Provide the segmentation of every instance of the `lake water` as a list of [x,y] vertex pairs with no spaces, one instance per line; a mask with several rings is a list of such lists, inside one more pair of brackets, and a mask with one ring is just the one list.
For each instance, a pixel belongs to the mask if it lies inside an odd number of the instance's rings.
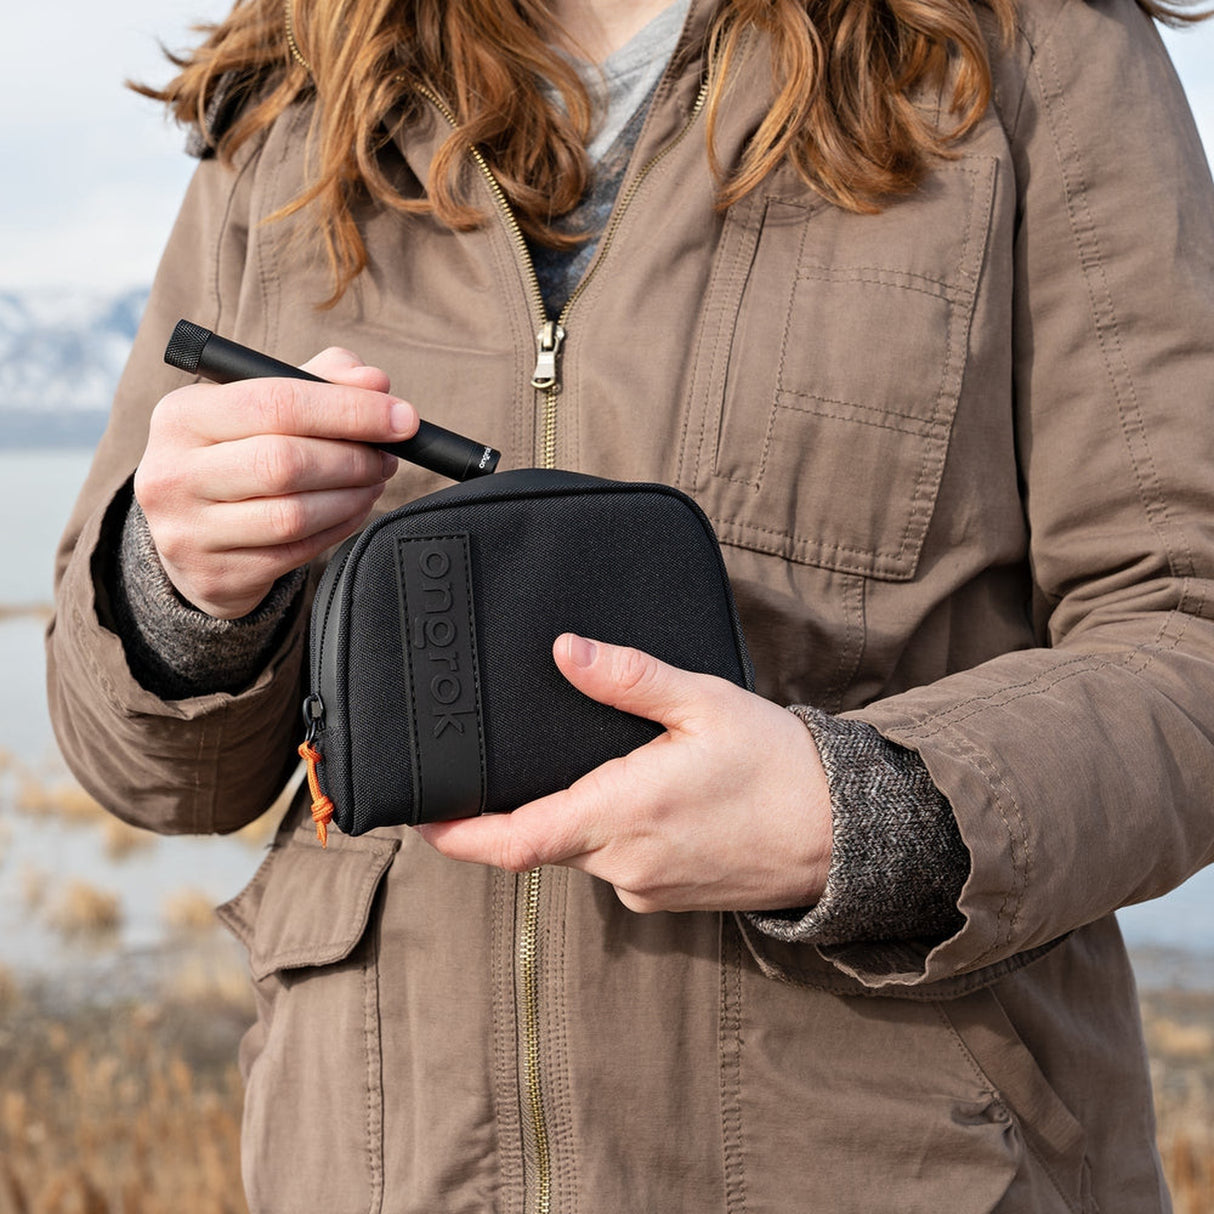
[[[81,951],[52,926],[55,899],[70,880],[79,880],[117,899],[122,926],[108,939],[111,958],[156,949],[171,937],[172,908],[185,890],[201,901],[219,902],[233,895],[251,875],[261,858],[260,844],[239,838],[143,837],[139,846],[128,834],[116,837],[101,818],[76,821],[20,808],[37,797],[38,790],[60,791],[71,782],[54,744],[45,703],[42,617],[0,618],[0,663],[6,693],[0,701],[0,964],[26,971],[84,964]],[[49,604],[54,546],[88,466],[88,454],[72,451],[0,451],[0,606]],[[1214,981],[1214,870],[1212,866],[1166,897],[1119,913],[1124,930],[1134,950],[1151,950],[1140,971],[1150,983],[1173,980],[1205,984]]]
[[[82,800],[55,746],[46,705],[42,614],[6,615],[4,608],[46,605],[51,601],[54,547],[89,465],[89,454],[77,451],[2,451],[0,457],[0,658],[5,693],[0,702],[0,965],[23,972],[75,970],[86,972],[156,949],[174,935],[170,923],[182,917],[183,894],[192,905],[221,902],[239,890],[261,860],[261,845],[238,837],[165,837],[125,831],[102,816],[38,811],[39,798],[49,797],[72,805]],[[57,927],[72,882],[79,882],[115,900],[120,926],[110,934],[66,934]]]

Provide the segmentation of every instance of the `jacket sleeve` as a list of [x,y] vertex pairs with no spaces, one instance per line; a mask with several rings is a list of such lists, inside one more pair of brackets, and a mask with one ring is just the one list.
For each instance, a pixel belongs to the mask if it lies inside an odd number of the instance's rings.
[[245,691],[165,701],[142,687],[130,671],[121,639],[115,634],[102,571],[120,540],[132,474],[145,448],[150,414],[159,398],[190,379],[163,364],[162,351],[176,321],[182,316],[219,330],[232,317],[241,297],[257,287],[245,280],[250,197],[257,166],[257,149],[250,147],[232,168],[208,158],[199,165],[171,235],[113,405],[110,422],[62,540],[56,560],[56,610],[47,635],[48,695],[53,725],[65,760],[84,788],[115,814],[132,823],[166,833],[231,831],[253,819],[272,802],[296,761],[292,740],[298,732],[303,613],[298,611],[266,666]]
[[1020,96],[1001,98],[1019,183],[1015,294],[1017,435],[1038,620],[1045,646],[1013,653],[852,713],[918,754],[954,809],[972,864],[960,902],[965,926],[936,948],[852,946],[824,952],[835,965],[871,987],[916,986],[1007,964],[1118,908],[1166,893],[1214,857],[1214,191],[1192,119],[1157,32],[1130,0],[1066,0],[1044,34],[1034,39]]

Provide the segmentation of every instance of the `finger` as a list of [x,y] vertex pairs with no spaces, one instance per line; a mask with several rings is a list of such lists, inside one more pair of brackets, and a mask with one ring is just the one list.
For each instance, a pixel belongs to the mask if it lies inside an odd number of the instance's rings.
[[295,436],[263,435],[211,445],[200,451],[194,474],[210,500],[233,502],[254,498],[283,496],[300,492],[372,486],[391,478],[399,462],[397,457],[364,444]]
[[556,664],[566,679],[576,688],[591,699],[656,722],[671,730],[684,724],[720,680],[673,667],[637,649],[606,644],[567,633],[557,638],[553,651]]
[[331,382],[361,387],[378,392],[389,392],[390,380],[386,373],[379,368],[365,364],[357,354],[339,347],[330,347],[314,356],[302,365],[302,369]]
[[382,483],[368,487],[322,490],[279,497],[264,497],[235,502],[209,503],[192,518],[179,518],[161,529],[167,534],[157,536],[157,544],[166,559],[176,560],[178,547],[184,552],[214,553],[291,546],[351,521],[364,519],[382,491]]
[[600,846],[602,841],[597,839],[575,784],[572,788],[538,799],[508,814],[487,814],[473,818],[423,824],[415,829],[432,846],[450,859],[484,864],[512,872],[524,872],[549,864],[568,864]]
[[361,387],[290,379],[266,378],[233,382],[225,385],[194,384],[169,394],[158,403],[152,417],[152,438],[187,436],[187,444],[228,442],[264,433],[369,442],[398,442],[415,435],[419,417],[411,404],[391,395]]

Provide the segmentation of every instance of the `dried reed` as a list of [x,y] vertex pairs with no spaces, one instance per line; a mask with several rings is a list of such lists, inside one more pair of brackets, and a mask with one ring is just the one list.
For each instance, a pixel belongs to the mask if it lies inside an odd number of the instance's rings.
[[122,924],[121,902],[118,896],[77,879],[68,882],[49,913],[48,920],[51,926],[70,939],[96,942],[114,936]]
[[0,1214],[246,1214],[238,1173],[240,1083],[231,1059],[248,1014],[247,1006],[234,1010],[221,1003],[116,1004],[58,1012],[27,993],[24,1005],[0,1013]]
[[108,813],[73,780],[67,779],[45,782],[27,770],[20,774],[14,806],[19,812],[43,816],[53,816],[70,823],[79,824],[94,824],[109,819]]
[[52,607],[45,603],[26,603],[24,604],[6,604],[0,605],[0,623],[21,619],[49,620],[52,614]]
[[218,925],[214,912],[214,902],[206,893],[197,889],[187,888],[175,892],[165,901],[163,915],[166,926],[174,933],[180,935],[210,934]]
[[159,836],[149,831],[132,826],[117,818],[107,815],[102,827],[105,854],[107,858],[113,861],[121,861],[134,854],[146,851],[155,846]]

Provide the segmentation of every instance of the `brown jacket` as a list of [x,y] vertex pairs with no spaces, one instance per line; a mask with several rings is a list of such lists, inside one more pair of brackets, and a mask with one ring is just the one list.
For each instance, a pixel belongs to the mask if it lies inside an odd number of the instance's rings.
[[[555,396],[530,387],[539,317],[521,251],[501,213],[470,235],[377,211],[363,216],[371,266],[334,311],[316,311],[328,279],[284,225],[259,222],[300,188],[307,110],[289,112],[233,171],[202,164],[173,235],[106,435],[61,551],[58,613],[50,634],[52,702],[62,747],[84,784],[121,816],[161,831],[230,831],[263,810],[293,764],[300,726],[302,620],[249,690],[165,704],[132,681],[94,570],[110,504],[141,455],[151,405],[182,379],[159,361],[171,324],[183,315],[294,361],[337,343],[384,367],[424,414],[503,449],[505,467],[546,462],[616,478],[666,480],[694,494],[720,531],[763,695],[855,714],[919,753],[953,806],[972,861],[961,932],[934,947],[779,945],[728,914],[632,915],[596,880],[560,868],[525,878],[443,860],[404,829],[317,845],[298,805],[254,881],[221,914],[249,947],[262,1016],[246,1041],[245,1177],[255,1214],[469,1211],[1125,1211],[1165,1210],[1132,977],[1112,910],[1167,891],[1214,857],[1214,425],[1214,193],[1191,119],[1154,30],[1129,0],[1026,0],[1015,47],[996,52],[997,102],[956,160],[941,165],[916,194],[869,218],[832,209],[783,170],[725,216],[715,212],[696,100],[709,3],[698,2],[638,144],[620,210],[568,315]],[[765,112],[767,56],[756,44],[731,94],[717,149],[728,165]],[[445,122],[436,112],[384,157],[404,193],[419,193]],[[438,486],[427,474],[402,468],[385,507]]]

